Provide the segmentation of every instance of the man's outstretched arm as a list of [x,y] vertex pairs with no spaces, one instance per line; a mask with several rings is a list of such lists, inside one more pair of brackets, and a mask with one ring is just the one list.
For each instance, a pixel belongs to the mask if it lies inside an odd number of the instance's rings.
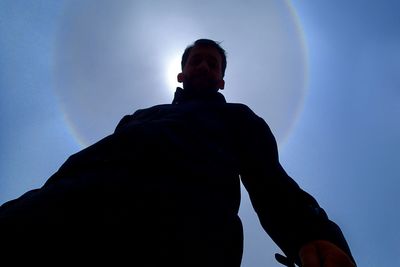
[[[329,219],[326,213],[312,196],[301,189],[295,181],[288,175],[279,163],[277,145],[274,137],[268,126],[261,118],[254,117],[249,120],[249,124],[243,125],[245,130],[241,139],[246,141],[241,148],[241,175],[242,181],[248,192],[253,206],[263,227],[269,235],[288,257],[290,261],[295,262],[299,265],[310,267],[318,266],[329,267],[355,266],[350,250],[341,230],[334,222]],[[346,265],[339,265],[347,261]],[[335,265],[335,260],[340,263]]]

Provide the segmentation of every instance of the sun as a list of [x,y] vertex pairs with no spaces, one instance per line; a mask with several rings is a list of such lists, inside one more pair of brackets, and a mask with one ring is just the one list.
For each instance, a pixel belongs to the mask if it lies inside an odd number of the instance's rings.
[[173,92],[175,91],[176,87],[181,86],[181,85],[177,80],[177,76],[181,71],[181,64],[180,66],[181,60],[181,55],[177,52],[171,56],[167,58],[166,62],[165,83],[167,88]]

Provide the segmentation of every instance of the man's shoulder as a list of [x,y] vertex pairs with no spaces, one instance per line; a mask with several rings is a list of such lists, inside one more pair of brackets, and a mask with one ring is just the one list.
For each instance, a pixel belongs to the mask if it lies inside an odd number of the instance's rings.
[[138,109],[132,114],[127,116],[136,116],[145,113],[153,112],[163,110],[168,109],[174,106],[173,104],[157,104],[159,105],[154,105],[149,107]]
[[231,108],[234,109],[235,109],[248,112],[252,112],[251,108],[245,104],[243,103],[237,103],[231,102],[227,102],[226,105]]
[[122,117],[122,118],[117,125],[116,130],[116,131],[120,129],[123,126],[134,120],[139,121],[155,115],[156,114],[164,113],[174,108],[175,105],[171,104],[160,104],[149,107],[138,109],[134,112],[131,114],[126,115]]
[[258,117],[254,111],[248,106],[246,104],[240,103],[225,103],[226,107],[228,110],[236,115],[240,116],[251,117]]

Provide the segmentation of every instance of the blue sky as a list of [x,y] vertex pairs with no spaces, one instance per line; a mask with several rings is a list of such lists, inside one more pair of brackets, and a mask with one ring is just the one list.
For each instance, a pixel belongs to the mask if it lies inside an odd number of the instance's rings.
[[[278,137],[281,162],[289,174],[325,208],[331,218],[342,227],[359,266],[400,266],[400,240],[399,185],[400,110],[400,3],[396,1],[247,1],[213,1],[214,5],[197,6],[195,1],[186,1],[184,5],[174,0],[168,7],[161,1],[150,7],[137,1],[133,7],[130,1],[111,2],[103,1],[88,1],[83,4],[78,1],[5,1],[0,2],[0,147],[0,203],[17,197],[28,190],[41,186],[70,155],[111,132],[122,115],[132,113],[135,109],[170,101],[173,92],[165,89],[165,62],[180,54],[184,47],[200,34],[222,40],[228,52],[227,86],[224,93],[231,102],[244,102],[266,119]],[[272,258],[278,249],[262,230],[243,190],[243,201],[240,213],[245,227],[245,250],[243,266],[279,266]],[[198,15],[189,16],[199,9],[217,15],[203,22]],[[78,101],[91,101],[90,109],[83,109]],[[168,25],[177,25],[176,31]]]

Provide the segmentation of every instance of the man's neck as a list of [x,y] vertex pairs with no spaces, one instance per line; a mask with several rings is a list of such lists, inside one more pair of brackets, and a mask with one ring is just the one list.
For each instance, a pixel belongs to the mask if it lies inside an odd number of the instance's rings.
[[182,102],[195,100],[210,101],[227,102],[222,94],[215,90],[211,90],[199,92],[178,87],[175,93],[175,95],[173,103],[180,103]]

